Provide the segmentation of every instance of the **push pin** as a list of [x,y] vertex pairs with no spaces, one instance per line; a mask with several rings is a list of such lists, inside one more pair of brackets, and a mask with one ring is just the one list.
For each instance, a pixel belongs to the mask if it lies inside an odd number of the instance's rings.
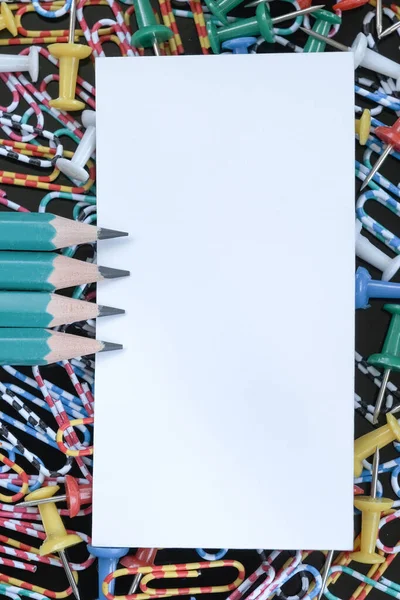
[[377,367],[384,368],[384,372],[380,389],[373,416],[373,423],[376,424],[380,413],[385,393],[391,370],[400,371],[400,305],[386,304],[383,309],[392,314],[391,320],[381,353],[371,355],[368,359],[368,363]]
[[59,158],[56,162],[56,167],[71,179],[76,180],[81,183],[85,183],[90,176],[84,168],[87,162],[95,150],[96,144],[96,116],[95,111],[85,110],[82,114],[82,122],[86,130],[71,160],[64,158]]
[[[61,518],[54,502],[44,503],[39,505],[39,509],[46,534],[46,539],[39,548],[39,556],[45,556],[49,554],[58,553],[62,562],[64,569],[76,599],[80,600],[78,588],[74,576],[67,559],[65,549],[78,544],[83,541],[77,534],[67,534]],[[59,486],[48,486],[36,490],[25,497],[29,501],[36,501],[51,498],[59,490]]]
[[65,502],[66,501],[69,513],[69,517],[72,518],[77,515],[82,505],[89,504],[92,502],[92,485],[90,484],[79,485],[76,479],[69,475],[65,475],[65,495],[60,495],[33,500],[20,502],[16,506],[23,508],[37,506],[44,504],[51,503]]
[[38,81],[39,71],[39,52],[37,47],[32,46],[28,55],[16,54],[18,55],[4,54],[0,55],[0,72],[21,72],[28,71],[33,82]]
[[[375,135],[385,143],[386,147],[364,180],[361,186],[361,190],[365,188],[385,161],[388,155],[394,150],[400,153],[400,119],[399,117],[391,127],[381,126],[376,127],[374,131]],[[396,83],[396,88],[398,88],[398,80]]]
[[[125,567],[130,569],[133,568],[147,566],[154,566],[156,554],[158,549],[156,548],[139,548],[134,556],[126,556],[121,560],[121,564]],[[137,573],[134,578],[133,582],[129,590],[128,594],[135,594],[143,574],[141,573]]]
[[386,76],[396,79],[396,89],[400,91],[400,65],[396,62],[368,48],[367,38],[363,33],[359,33],[350,48],[345,45],[314,31],[305,29],[301,27],[300,29],[309,35],[316,38],[341,51],[347,52],[352,51],[354,54],[354,69],[360,66]]
[[159,43],[168,41],[173,35],[172,30],[164,25],[158,24],[152,7],[149,0],[133,0],[138,29],[132,36],[131,41],[133,46],[138,47],[148,48],[152,47],[155,55],[161,56]]
[[[107,600],[102,591],[102,585],[104,580],[108,575],[116,570],[120,558],[126,555],[130,548],[97,547],[89,545],[87,547],[89,553],[98,559],[98,581],[99,587],[98,600]],[[115,586],[115,580],[112,580],[109,584],[109,593],[113,595]]]
[[382,281],[390,281],[395,275],[400,267],[400,255],[396,255],[395,257],[391,258],[369,241],[366,237],[361,234],[362,224],[359,220],[356,220],[356,255],[363,260],[367,262],[371,265],[382,271]]
[[373,461],[372,469],[371,496],[359,496],[355,498],[354,503],[355,507],[360,510],[362,515],[361,534],[360,550],[352,553],[349,555],[351,559],[364,564],[381,564],[385,562],[385,557],[378,554],[375,551],[381,513],[390,509],[393,504],[393,500],[386,498],[377,498],[378,471],[379,469],[379,449],[376,448]]
[[372,455],[377,448],[381,449],[382,448],[396,440],[400,442],[400,426],[397,420],[391,413],[386,414],[387,424],[378,428],[373,431],[362,436],[355,440],[354,445],[354,473],[357,478],[361,475],[363,468],[363,460]]
[[222,48],[225,50],[230,50],[234,54],[248,54],[248,48],[256,44],[258,38],[252,37],[245,37],[241,38],[232,39],[227,41],[222,44]]
[[356,119],[355,124],[355,128],[356,132],[359,137],[359,142],[361,146],[365,146],[368,140],[370,132],[371,126],[371,114],[368,109],[364,109],[360,119]]
[[362,267],[358,267],[356,274],[355,309],[364,309],[368,308],[370,298],[400,299],[400,283],[395,283],[385,282],[377,280],[373,280],[368,270]]
[[[316,20],[313,26],[312,31],[323,36],[327,36],[332,25],[341,25],[341,17],[332,12],[322,10],[315,14]],[[323,52],[325,48],[325,43],[319,38],[313,36],[307,40],[306,44],[304,47],[304,52]]]
[[370,1],[368,0],[341,0],[341,1],[337,3],[332,6],[332,10],[339,10],[343,11],[352,10],[368,3]]
[[93,50],[88,46],[74,43],[75,33],[76,9],[76,0],[72,0],[70,11],[70,17],[68,43],[56,43],[48,46],[48,50],[52,56],[59,59],[59,98],[50,101],[50,105],[55,108],[66,111],[75,111],[84,109],[85,105],[82,101],[75,99],[76,84],[80,60],[89,57]]
[[221,44],[232,39],[244,37],[253,37],[261,35],[268,43],[273,43],[275,39],[273,29],[273,25],[298,16],[315,12],[321,8],[321,5],[309,7],[277,17],[271,18],[267,5],[263,2],[257,6],[255,17],[238,20],[226,26],[218,28],[210,19],[207,23],[207,31],[212,49],[215,55],[220,53]]
[[11,34],[14,38],[18,32],[14,17],[10,9],[7,5],[3,0],[1,3],[0,18],[0,30],[7,29]]
[[212,14],[217,17],[220,22],[226,25],[229,23],[226,15],[244,1],[242,0],[220,0],[219,2],[215,0],[205,0],[205,3],[209,9]]

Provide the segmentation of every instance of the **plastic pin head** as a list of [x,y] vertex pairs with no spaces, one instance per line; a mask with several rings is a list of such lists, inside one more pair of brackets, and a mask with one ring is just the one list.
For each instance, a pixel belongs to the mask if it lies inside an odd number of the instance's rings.
[[386,498],[376,498],[379,466],[379,447],[377,447],[375,452],[372,469],[371,496],[359,496],[355,498],[354,503],[355,507],[361,511],[362,515],[360,550],[349,555],[351,559],[364,564],[381,564],[385,561],[385,557],[375,552],[376,542],[378,536],[378,532],[381,513],[386,510],[390,509],[393,504],[393,500]]
[[400,118],[398,118],[394,124],[389,127],[383,126],[379,126],[375,128],[375,135],[381,139],[384,143],[393,146],[391,147],[397,151],[400,151]]
[[48,50],[52,56],[59,59],[59,98],[50,101],[51,106],[58,109],[70,112],[85,109],[85,103],[75,99],[76,83],[79,66],[79,61],[90,56],[93,51],[89,46],[71,43],[56,43],[48,46]]
[[18,32],[13,14],[8,6],[5,1],[1,1],[0,24],[0,30],[7,29],[11,34],[14,38]]
[[[40,547],[39,552],[40,556],[44,556],[52,553],[59,552],[69,547],[82,543],[83,540],[77,535],[67,533],[56,507],[55,503],[49,502],[48,504],[39,504],[39,510],[41,515],[44,528],[47,536],[46,539]],[[46,498],[51,498],[59,490],[59,486],[49,486],[38,489],[27,495],[25,499],[28,501],[40,500]]]

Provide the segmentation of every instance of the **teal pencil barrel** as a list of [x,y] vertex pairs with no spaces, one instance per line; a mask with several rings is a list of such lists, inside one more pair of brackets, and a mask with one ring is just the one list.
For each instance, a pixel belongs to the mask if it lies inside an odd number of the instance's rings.
[[51,324],[52,316],[47,311],[51,298],[51,294],[44,292],[28,292],[6,291],[0,291],[0,327],[28,327],[32,328],[36,327],[43,328],[47,327]]
[[54,253],[28,252],[20,252],[4,251],[0,253],[0,289],[7,290],[53,291],[56,287],[48,280],[54,269],[54,261],[58,255]]
[[52,223],[56,220],[54,215],[45,213],[30,213],[20,212],[16,213],[0,212],[0,250],[26,250],[51,251],[56,249],[53,241],[56,235],[56,230]]
[[40,329],[0,328],[0,365],[13,365],[22,366],[43,365],[48,363],[46,357],[50,351],[48,341],[51,335],[49,331],[44,329]]

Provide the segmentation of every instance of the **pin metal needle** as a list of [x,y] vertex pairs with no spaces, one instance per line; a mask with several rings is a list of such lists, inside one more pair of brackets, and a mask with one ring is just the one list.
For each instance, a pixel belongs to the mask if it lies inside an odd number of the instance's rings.
[[386,36],[389,35],[395,31],[400,27],[400,20],[392,25],[380,34],[379,37],[381,39]]
[[380,452],[378,447],[377,447],[373,458],[372,469],[371,494],[370,492],[370,494],[371,498],[375,499],[377,495],[378,473],[379,468]]
[[73,576],[73,574],[67,558],[64,550],[60,550],[58,553],[62,562],[64,570],[66,574],[74,595],[77,600],[80,600],[80,597],[77,585]]
[[332,39],[318,33],[312,30],[309,30],[302,27],[298,28],[303,31],[305,33],[319,40],[324,42],[329,45],[339,50],[347,52],[351,51],[351,48]]
[[129,590],[128,594],[134,594],[136,591],[141,579],[142,575],[142,573],[137,573],[134,578],[133,582]]
[[383,376],[379,393],[376,403],[373,415],[372,423],[375,424],[377,423],[381,410],[386,390],[391,370],[392,369],[386,369]]
[[332,564],[334,552],[334,550],[330,550],[327,554],[325,563],[323,568],[322,577],[321,587],[320,591],[318,595],[318,600],[319,600],[323,597],[330,569]]
[[295,18],[302,15],[309,14],[310,14],[323,8],[326,5],[314,5],[316,6],[312,6],[285,14],[271,19],[272,23],[275,24],[280,23],[286,20],[291,18]]
[[374,165],[365,178],[362,183],[360,190],[364,189],[372,179],[381,166],[393,149],[395,147],[391,144],[388,144],[380,156],[377,160]]
[[376,0],[376,31],[379,39],[381,37],[382,31],[382,0]]
[[69,28],[68,43],[73,44],[74,42],[75,35],[76,13],[76,0],[72,0],[70,10],[70,17]]
[[64,501],[68,500],[66,495],[57,495],[59,496],[54,496],[49,499],[50,498],[46,498],[35,500],[21,502],[15,505],[19,508],[21,508],[34,507],[42,504],[46,504],[50,502],[55,502],[55,503]]

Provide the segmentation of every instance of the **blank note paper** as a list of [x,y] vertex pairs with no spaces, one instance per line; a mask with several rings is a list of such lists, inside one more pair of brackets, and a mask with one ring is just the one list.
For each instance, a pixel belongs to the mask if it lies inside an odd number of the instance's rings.
[[314,549],[352,549],[353,527],[354,171],[353,54],[334,54],[112,58],[96,59],[98,212],[100,226],[128,230],[131,237],[98,243],[98,264],[132,270],[130,278],[99,283],[98,303],[126,308],[127,315],[98,320],[97,338],[125,344],[122,352],[100,354],[96,360],[96,388],[93,541],[95,546]]

